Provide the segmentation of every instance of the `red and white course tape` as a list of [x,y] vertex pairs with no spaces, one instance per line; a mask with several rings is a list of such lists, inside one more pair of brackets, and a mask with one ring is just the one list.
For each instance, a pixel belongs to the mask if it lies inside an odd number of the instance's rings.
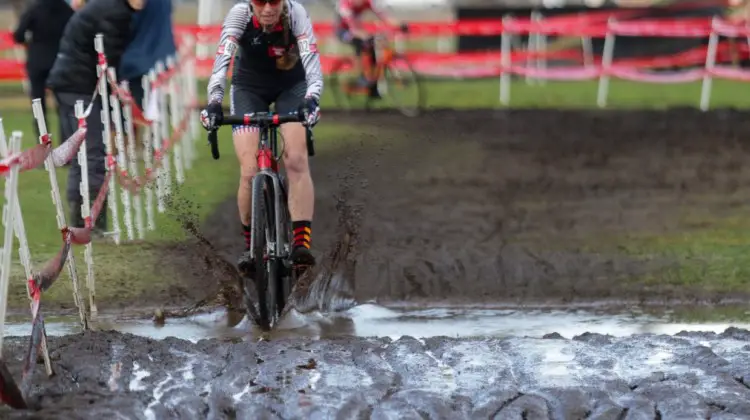
[[[29,349],[24,363],[22,387],[17,388],[0,355],[0,400],[20,409],[26,404],[17,397],[19,392],[25,397],[39,350],[43,354],[48,375],[53,373],[47,352],[43,318],[40,309],[42,295],[59,277],[63,269],[67,265],[73,288],[74,301],[79,311],[82,329],[88,329],[89,316],[95,317],[97,312],[94,278],[94,258],[92,240],[95,221],[103,209],[104,200],[108,198],[111,228],[107,233],[118,245],[124,240],[144,239],[146,230],[156,230],[153,208],[153,183],[161,183],[162,191],[157,196],[159,211],[164,212],[164,197],[173,180],[166,168],[170,166],[169,153],[173,151],[177,170],[175,182],[185,182],[185,170],[190,168],[195,157],[194,144],[198,134],[197,93],[192,46],[188,44],[169,60],[167,68],[161,63],[144,79],[145,103],[161,111],[147,115],[133,102],[127,83],[118,84],[113,69],[108,68],[102,35],[98,35],[94,41],[100,59],[97,66],[98,84],[85,110],[83,100],[76,103],[77,131],[58,147],[53,147],[42,112],[40,99],[33,99],[32,108],[40,131],[39,144],[24,150],[20,147],[22,134],[14,131],[8,146],[0,117],[0,174],[5,180],[5,201],[2,220],[5,230],[0,272],[0,352],[4,334],[14,237],[19,241],[19,257],[24,269],[32,316],[32,331]],[[33,268],[19,200],[18,181],[23,172],[39,167],[43,162],[49,175],[51,193],[62,244],[56,255],[37,271]],[[88,162],[85,144],[88,132],[86,121],[98,96],[102,104],[103,139],[106,149],[104,182],[92,204],[88,184]],[[77,228],[67,226],[56,170],[70,161],[77,154],[81,167],[81,213],[86,226]],[[80,294],[77,271],[72,245],[85,245],[86,280],[89,297],[89,312]],[[139,162],[136,153],[136,125],[141,127],[140,133],[143,144],[143,159],[146,172],[142,177],[138,175]],[[146,224],[143,219],[141,192],[145,193]],[[122,207],[125,230],[120,229],[120,202]],[[121,185],[119,204],[116,185]],[[114,125],[114,143],[111,134]]]

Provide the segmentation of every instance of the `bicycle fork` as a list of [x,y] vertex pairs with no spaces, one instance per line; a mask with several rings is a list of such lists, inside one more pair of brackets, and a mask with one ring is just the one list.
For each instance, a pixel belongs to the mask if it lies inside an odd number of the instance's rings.
[[[268,166],[260,168],[253,178],[252,183],[252,197],[256,197],[255,192],[259,189],[264,189],[266,184],[266,180],[270,180],[273,190],[270,198],[273,202],[273,209],[275,238],[267,238],[273,254],[268,257],[283,257],[286,253],[284,246],[284,229],[282,225],[283,216],[282,212],[286,203],[282,203],[284,194],[282,194],[283,188],[279,175]],[[256,217],[260,217],[256,212],[257,206],[253,205],[251,211],[251,220],[257,220]],[[250,248],[254,250],[256,235],[251,235]],[[263,158],[259,156],[259,163],[262,163]],[[266,232],[257,232],[257,234],[269,234]],[[263,150],[259,153],[264,154]]]

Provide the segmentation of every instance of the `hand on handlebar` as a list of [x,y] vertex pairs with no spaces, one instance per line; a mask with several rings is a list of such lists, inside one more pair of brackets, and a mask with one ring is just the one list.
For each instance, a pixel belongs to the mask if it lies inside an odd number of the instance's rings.
[[310,97],[306,97],[300,106],[298,111],[300,115],[304,117],[302,124],[308,127],[313,127],[318,121],[320,117],[320,108],[318,102],[315,98]]
[[216,130],[223,119],[223,112],[222,108],[221,103],[217,102],[210,102],[204,110],[202,110],[200,116],[203,127],[208,131],[212,131]]
[[409,32],[409,28],[407,23],[403,22],[399,24],[399,30],[403,33],[407,33]]

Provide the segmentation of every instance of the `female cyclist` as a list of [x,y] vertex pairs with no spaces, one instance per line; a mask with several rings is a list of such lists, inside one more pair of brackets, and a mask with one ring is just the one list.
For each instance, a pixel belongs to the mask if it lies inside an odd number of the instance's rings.
[[[310,251],[311,226],[314,202],[314,190],[308,164],[306,126],[313,126],[319,118],[319,101],[323,86],[321,65],[311,22],[303,6],[293,0],[252,0],[248,3],[239,3],[232,7],[224,20],[212,73],[208,83],[208,104],[201,114],[202,125],[208,130],[215,130],[215,124],[223,118],[222,103],[227,72],[232,57],[237,53],[230,90],[230,112],[234,115],[268,111],[271,103],[275,103],[276,113],[301,112],[305,115],[305,123],[288,123],[281,126],[280,131],[285,141],[283,160],[289,184],[289,208],[294,236],[291,260],[296,266],[310,266],[316,263]],[[249,250],[251,218],[251,180],[256,172],[256,156],[258,140],[258,127],[233,126],[233,142],[241,169],[237,201],[245,244],[245,251],[237,264],[242,271],[249,271],[253,266]]]

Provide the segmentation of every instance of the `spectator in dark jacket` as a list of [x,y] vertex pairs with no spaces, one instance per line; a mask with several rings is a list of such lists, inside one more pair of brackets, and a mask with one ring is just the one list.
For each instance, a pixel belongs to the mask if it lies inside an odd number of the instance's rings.
[[[77,100],[84,100],[84,106],[88,106],[92,96],[97,88],[97,65],[98,59],[94,43],[96,34],[100,32],[103,36],[104,49],[109,66],[117,69],[130,38],[132,20],[136,12],[141,9],[147,0],[90,0],[70,19],[61,40],[59,52],[47,81],[55,96],[61,125],[62,137],[67,138],[78,128],[74,108]],[[102,135],[103,127],[100,116],[102,108],[101,98],[97,95],[87,120],[88,130],[85,144],[87,152],[89,192],[93,201],[101,188],[106,173],[105,160],[106,153]],[[67,195],[70,213],[70,226],[80,227],[84,225],[80,212],[81,200],[79,187],[81,179],[81,169],[76,155],[68,175]],[[107,221],[105,209],[95,223],[95,230],[102,234],[106,229]]]
[[142,102],[144,94],[142,87],[142,77],[148,74],[158,61],[164,62],[168,56],[173,56],[176,52],[176,46],[173,33],[172,16],[172,0],[148,0],[143,9],[136,13],[133,23],[132,30],[133,38],[123,55],[118,75],[119,80],[128,80],[132,96],[139,107],[143,108]]
[[[66,25],[68,21],[74,12],[66,0],[34,0],[23,13],[13,34],[14,41],[18,44],[25,44],[27,48],[26,70],[30,85],[30,96],[32,100],[38,98],[40,99],[46,120],[47,103],[46,98],[46,80],[57,55],[59,43]],[[39,136],[38,127],[34,122],[34,129]]]

